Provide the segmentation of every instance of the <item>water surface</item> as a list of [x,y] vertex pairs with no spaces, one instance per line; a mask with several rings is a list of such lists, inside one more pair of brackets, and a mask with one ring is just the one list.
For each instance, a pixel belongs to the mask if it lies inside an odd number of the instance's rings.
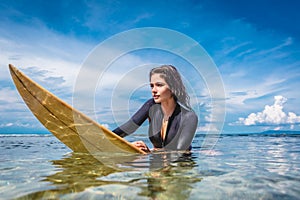
[[92,156],[88,154],[73,153],[63,144],[51,135],[0,135],[0,170],[1,174],[0,183],[0,199],[137,199],[300,199],[300,135],[284,134],[258,135],[247,134],[243,135],[222,135],[213,150],[200,149],[204,136],[198,135],[194,141],[192,154],[182,154],[177,152],[167,153],[158,153],[147,155],[133,155],[101,154]]

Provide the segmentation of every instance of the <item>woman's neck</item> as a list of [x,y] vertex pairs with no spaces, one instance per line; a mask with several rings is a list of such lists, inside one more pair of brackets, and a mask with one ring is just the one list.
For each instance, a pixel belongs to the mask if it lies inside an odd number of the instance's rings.
[[173,113],[175,109],[176,105],[176,100],[175,102],[174,98],[170,98],[170,99],[161,103],[162,110],[164,114],[164,120],[168,120],[169,118]]

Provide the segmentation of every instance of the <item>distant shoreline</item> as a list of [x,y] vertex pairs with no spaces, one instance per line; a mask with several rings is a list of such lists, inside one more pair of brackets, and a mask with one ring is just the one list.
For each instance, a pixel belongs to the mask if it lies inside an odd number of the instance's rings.
[[[218,136],[255,136],[253,135],[260,136],[282,136],[286,135],[290,136],[294,135],[296,136],[300,135],[300,131],[281,130],[267,130],[269,131],[258,132],[248,133],[244,132],[238,133],[222,133],[218,134],[203,132],[198,132],[196,133],[196,137],[199,136],[207,136],[205,135]],[[0,137],[5,137],[5,136],[9,137],[24,136],[54,136],[50,133],[0,133]]]

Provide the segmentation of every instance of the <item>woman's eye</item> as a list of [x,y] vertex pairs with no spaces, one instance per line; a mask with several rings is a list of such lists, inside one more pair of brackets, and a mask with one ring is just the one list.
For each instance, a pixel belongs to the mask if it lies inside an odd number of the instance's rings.
[[162,87],[166,84],[162,83],[157,83],[153,84],[150,84],[150,87],[153,88],[154,88],[154,86],[158,87]]

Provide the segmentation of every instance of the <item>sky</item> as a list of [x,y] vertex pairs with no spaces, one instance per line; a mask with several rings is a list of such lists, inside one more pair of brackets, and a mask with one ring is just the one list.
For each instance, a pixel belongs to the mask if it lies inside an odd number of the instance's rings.
[[[224,133],[250,133],[271,130],[281,130],[300,131],[300,95],[299,91],[300,81],[300,24],[299,1],[289,0],[284,1],[276,0],[203,0],[141,1],[131,0],[123,1],[55,0],[51,1],[35,0],[30,1],[12,0],[10,1],[0,1],[0,133],[44,133],[48,132],[31,113],[16,90],[8,70],[9,62],[14,65],[45,88],[76,108],[111,129],[115,128],[118,123],[124,122],[151,96],[148,84],[148,73],[150,68],[162,63],[175,65],[182,74],[191,98],[193,108],[199,117],[198,132],[217,131]],[[161,30],[185,37],[181,42],[182,50],[144,48],[124,53],[113,43],[110,47],[111,41],[136,29],[143,30],[148,27],[157,30]],[[98,66],[116,52],[122,55],[114,59],[103,77],[99,77],[89,90],[83,87],[92,81],[87,78],[79,85],[83,67],[95,56],[93,63]],[[199,59],[205,58],[214,72],[213,76],[194,74],[195,67],[184,57],[178,55],[186,49],[190,40],[203,49],[199,53]],[[137,45],[143,37],[139,35],[135,37],[125,37],[121,40],[124,48]],[[83,101],[89,103],[90,108],[77,104],[76,95],[91,90],[93,94],[89,99],[81,96]],[[154,36],[153,42],[158,48],[168,42],[169,37],[158,34]],[[222,85],[218,88],[212,86],[215,77],[220,78]],[[223,89],[224,96],[218,97],[219,89]],[[217,96],[223,104],[214,103]],[[106,44],[107,51],[98,52]]]

